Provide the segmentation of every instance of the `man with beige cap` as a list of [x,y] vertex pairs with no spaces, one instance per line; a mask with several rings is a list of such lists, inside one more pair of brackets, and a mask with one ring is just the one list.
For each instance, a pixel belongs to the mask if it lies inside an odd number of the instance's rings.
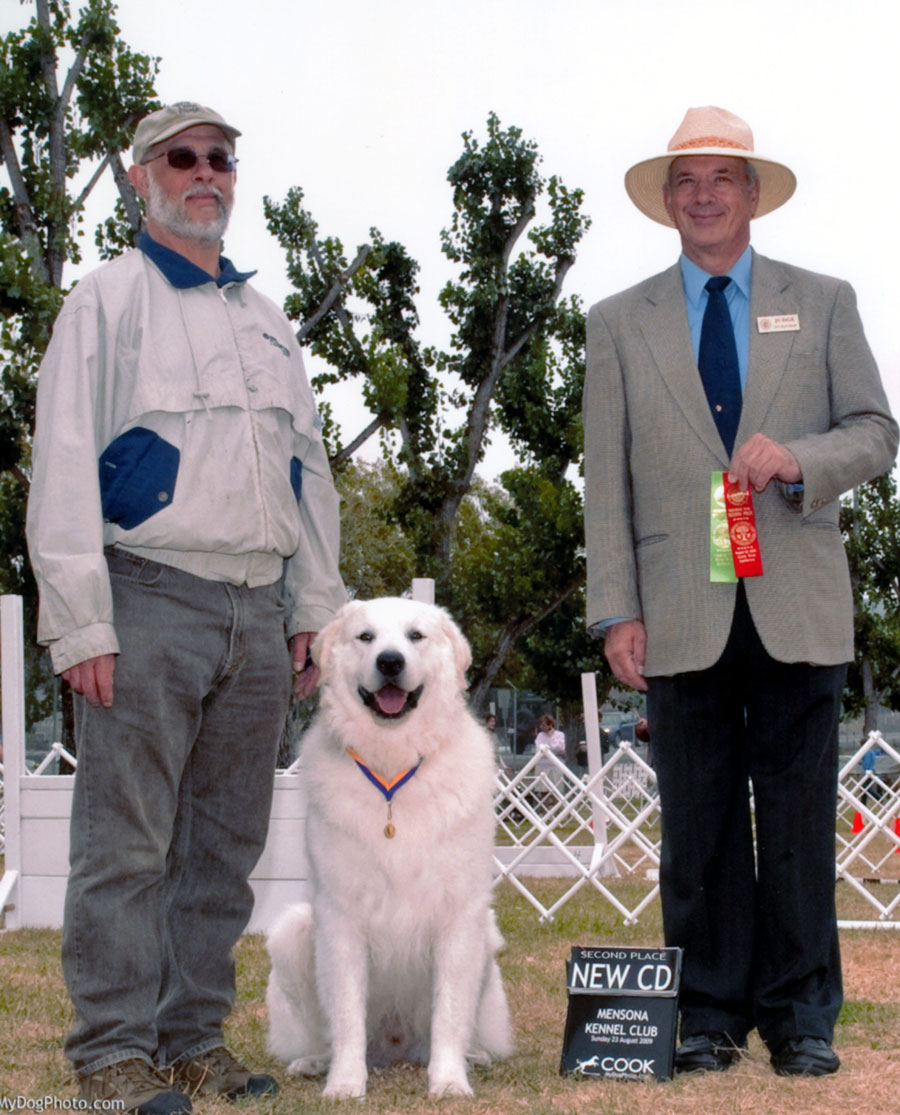
[[40,594],[39,639],[50,647],[54,667],[76,691],[77,758],[62,963],[76,1018],[66,1046],[86,1101],[156,1115],[191,1111],[191,1096],[269,1095],[278,1087],[269,1075],[249,1072],[224,1045],[222,1026],[235,998],[232,948],[248,922],[254,898],[247,880],[265,844],[277,748],[292,689],[302,697],[313,689],[318,673],[307,657],[310,640],[346,598],[338,571],[338,504],[301,355],[288,320],[220,251],[235,191],[237,129],[204,105],[181,101],[145,116],[136,129],[130,180],[146,204],[146,226],[135,248],[83,278],[65,301],[40,371],[27,534]]
[[899,437],[848,284],[758,256],[750,247],[750,222],[790,199],[796,178],[786,166],[757,154],[747,124],[722,108],[691,108],[663,155],[638,163],[626,174],[626,190],[644,215],[680,232],[682,258],[670,269],[592,307],[588,322],[584,408],[588,626],[606,637],[606,655],[618,680],[646,692],[662,811],[661,888],[666,944],[684,948],[678,1071],[723,1070],[738,1060],[751,1029],[758,1029],[779,1075],[825,1075],[840,1066],[830,1043],[843,994],[833,893],[838,717],[853,633],[852,593],[838,523],[840,494],[890,468]]

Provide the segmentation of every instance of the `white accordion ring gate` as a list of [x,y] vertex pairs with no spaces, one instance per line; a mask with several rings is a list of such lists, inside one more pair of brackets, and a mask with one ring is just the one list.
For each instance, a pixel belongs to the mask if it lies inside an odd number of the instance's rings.
[[[630,744],[620,745],[604,762],[600,747],[594,675],[584,675],[583,686],[588,757],[588,775],[574,774],[562,760],[542,748],[517,772],[498,771],[494,798],[497,826],[494,854],[496,882],[506,880],[531,904],[541,921],[551,920],[574,895],[588,885],[629,924],[635,923],[658,896],[660,810],[654,771]],[[21,598],[5,596],[0,601],[4,767],[0,767],[0,850],[5,856],[5,871],[0,884],[0,914],[4,928],[60,925],[68,866],[68,828],[73,778],[50,773],[63,749],[57,742],[39,766],[29,771],[25,760],[24,675]],[[851,915],[838,922],[843,928],[900,928],[900,859],[900,752],[875,731],[840,768],[835,831],[839,910],[847,907]],[[287,771],[277,773],[268,842],[251,880],[257,900],[250,930],[266,930],[286,903],[304,898],[306,892],[305,809],[301,759]],[[544,875],[558,879],[549,905],[542,898],[549,890],[531,881]]]

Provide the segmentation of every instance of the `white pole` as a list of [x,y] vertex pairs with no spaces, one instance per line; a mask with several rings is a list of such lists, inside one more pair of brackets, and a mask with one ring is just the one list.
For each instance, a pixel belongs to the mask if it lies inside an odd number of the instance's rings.
[[[600,741],[599,721],[595,672],[581,674],[585,731],[588,757],[588,782],[591,787],[594,842],[591,866],[592,873],[597,868],[605,852],[607,843],[607,813],[602,803],[604,798],[603,779],[599,775],[602,765],[602,751]],[[618,871],[613,861],[606,861],[598,871],[601,876],[618,875]]]
[[2,687],[2,734],[4,753],[5,872],[0,884],[0,899],[5,915],[5,928],[12,929],[21,927],[21,913],[10,900],[16,891],[16,884],[21,875],[21,796],[20,782],[25,770],[24,655],[22,611],[22,597],[4,594],[0,600],[0,654],[2,661],[0,680]]
[[412,583],[412,599],[418,602],[429,604],[435,604],[434,580],[430,578],[413,578]]

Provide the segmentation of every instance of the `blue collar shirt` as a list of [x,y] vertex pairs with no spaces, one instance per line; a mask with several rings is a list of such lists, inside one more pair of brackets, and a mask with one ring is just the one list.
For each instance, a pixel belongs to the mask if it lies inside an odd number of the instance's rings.
[[161,244],[152,238],[146,230],[142,230],[137,241],[137,247],[153,261],[173,287],[177,289],[189,289],[213,281],[220,289],[230,283],[243,283],[254,275],[257,271],[238,272],[230,260],[223,256],[219,257],[220,273],[218,277],[214,277],[179,253]]

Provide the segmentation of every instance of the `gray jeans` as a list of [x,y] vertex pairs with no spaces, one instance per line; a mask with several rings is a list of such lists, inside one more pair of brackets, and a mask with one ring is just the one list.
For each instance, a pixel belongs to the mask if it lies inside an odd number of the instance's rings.
[[78,762],[71,822],[71,862],[63,931],[63,969],[77,1018],[65,1050],[81,1075],[135,1055],[162,1064],[207,1051],[222,1042],[222,1023],[234,1002],[234,969],[231,951],[252,913],[252,893],[247,880],[263,849],[267,833],[277,746],[290,697],[291,674],[280,585],[252,589],[206,580],[118,551],[108,553],[120,654],[116,662],[113,709],[95,709],[76,697]]

